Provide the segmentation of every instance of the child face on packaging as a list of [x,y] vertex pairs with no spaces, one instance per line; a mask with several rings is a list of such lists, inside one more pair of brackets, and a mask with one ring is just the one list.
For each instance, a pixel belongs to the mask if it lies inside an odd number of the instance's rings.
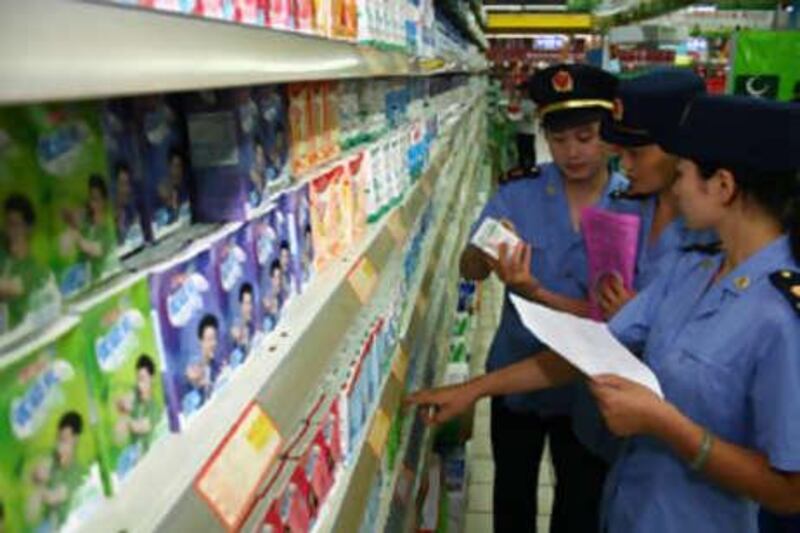
[[10,246],[9,247],[12,254],[22,245],[26,244],[30,241],[31,226],[26,222],[25,218],[21,212],[13,210],[6,210],[5,225],[5,233]]
[[207,326],[203,331],[200,340],[200,346],[202,355],[204,361],[209,362],[214,358],[218,342],[218,333],[216,328],[212,326]]
[[141,398],[146,400],[151,398],[152,392],[152,376],[146,368],[140,368],[137,372],[137,387],[139,394]]
[[78,435],[74,433],[72,427],[65,427],[60,429],[58,434],[57,449],[56,449],[60,466],[68,466],[73,462],[78,441]]
[[282,289],[282,283],[283,279],[282,274],[282,268],[273,268],[271,275],[271,280],[273,297],[278,295]]
[[106,209],[106,194],[97,187],[91,187],[89,193],[89,212],[94,223],[100,222]]
[[248,323],[252,321],[253,313],[253,302],[252,293],[247,292],[242,295],[241,302],[241,315],[243,322]]

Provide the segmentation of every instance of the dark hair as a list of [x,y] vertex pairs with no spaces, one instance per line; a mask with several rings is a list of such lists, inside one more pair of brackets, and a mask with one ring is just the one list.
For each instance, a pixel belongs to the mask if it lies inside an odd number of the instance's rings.
[[282,240],[280,244],[280,249],[282,250],[287,249],[285,250],[289,250],[289,244],[287,240]]
[[206,314],[200,321],[198,327],[198,338],[202,338],[204,332],[207,328],[211,327],[218,331],[219,327],[218,321],[216,317],[210,314]]
[[183,152],[180,148],[176,146],[169,147],[168,158],[169,162],[176,157],[180,159],[182,163],[185,162],[185,157]]
[[245,294],[249,294],[252,299],[253,295],[253,286],[249,282],[245,282],[241,287],[239,291],[239,302],[241,303]]
[[78,413],[74,411],[70,411],[62,416],[58,424],[58,430],[60,431],[69,427],[75,435],[81,434],[83,425],[82,417]]
[[93,189],[97,190],[101,193],[104,198],[108,199],[108,190],[107,186],[103,177],[98,174],[90,174],[88,185],[90,190]]
[[147,370],[152,377],[155,373],[155,366],[153,361],[151,357],[146,354],[141,354],[136,363],[136,371],[143,369]]
[[20,214],[25,222],[29,226],[33,226],[36,220],[34,208],[30,200],[25,196],[18,194],[13,194],[8,196],[4,203],[4,210],[7,212],[16,212]]
[[130,175],[131,173],[130,165],[126,162],[124,161],[120,161],[116,164],[115,169],[115,175],[119,175],[119,173],[124,172]]
[[261,147],[262,149],[264,148],[262,139],[260,135],[255,135],[253,138],[254,149],[256,147]]
[[280,271],[282,268],[279,260],[277,259],[276,259],[272,261],[270,269],[270,273],[272,274],[276,270]]
[[718,163],[696,162],[701,175],[704,179],[708,180],[720,169],[727,169],[734,175],[735,181],[742,194],[752,199],[768,212],[782,223],[784,230],[789,233],[790,245],[795,262],[800,263],[800,171],[765,172],[742,166],[732,166]]

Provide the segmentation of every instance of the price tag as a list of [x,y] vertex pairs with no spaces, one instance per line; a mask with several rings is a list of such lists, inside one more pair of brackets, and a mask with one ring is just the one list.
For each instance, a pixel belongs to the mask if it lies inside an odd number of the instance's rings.
[[380,408],[376,414],[368,438],[368,442],[373,451],[378,457],[382,457],[383,449],[387,441],[390,427],[390,420],[388,415]]
[[395,211],[389,218],[387,222],[388,229],[390,234],[397,244],[404,243],[407,232],[401,217],[399,211]]
[[355,292],[360,302],[363,304],[367,302],[377,286],[378,279],[377,272],[373,264],[368,257],[363,256],[354,267],[348,276],[348,281]]
[[226,529],[230,531],[238,529],[246,518],[255,500],[256,492],[278,454],[282,442],[282,438],[270,418],[257,403],[251,402],[201,470],[194,483],[195,490],[208,505]]
[[401,343],[398,347],[397,352],[392,363],[392,372],[397,380],[402,384],[405,383],[406,375],[408,370],[409,360],[408,355]]

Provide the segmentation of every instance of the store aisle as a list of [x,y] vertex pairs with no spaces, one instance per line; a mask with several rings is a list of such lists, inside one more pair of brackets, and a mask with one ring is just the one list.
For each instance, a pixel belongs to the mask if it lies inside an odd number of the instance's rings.
[[[468,476],[467,503],[464,533],[490,533],[492,529],[492,486],[494,475],[494,465],[491,454],[490,435],[490,403],[488,399],[484,399],[476,405],[472,440],[468,444],[467,460]],[[492,276],[485,286],[478,325],[478,339],[472,361],[472,375],[482,372],[490,344],[497,327],[502,300],[502,285]],[[539,516],[537,522],[539,532],[549,532],[550,518],[554,494],[553,489],[553,470],[549,455],[549,451],[545,448],[545,454],[540,469],[538,497]]]

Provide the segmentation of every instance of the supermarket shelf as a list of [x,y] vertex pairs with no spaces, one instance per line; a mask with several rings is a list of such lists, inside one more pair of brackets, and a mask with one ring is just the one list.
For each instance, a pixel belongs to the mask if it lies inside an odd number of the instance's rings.
[[[218,393],[210,404],[197,414],[185,430],[159,441],[131,474],[120,493],[104,503],[82,531],[206,531],[219,529],[219,523],[210,510],[193,489],[193,481],[200,468],[226,435],[239,414],[255,399],[268,413],[284,438],[290,438],[311,407],[313,393],[338,353],[330,348],[340,344],[352,322],[363,307],[349,281],[349,275],[362,260],[370,261],[380,277],[398,243],[392,229],[398,223],[408,227],[418,218],[449,154],[454,132],[471,112],[467,107],[458,122],[440,137],[438,154],[418,183],[407,193],[405,201],[370,228],[361,245],[317,276],[307,291],[290,303],[283,323],[258,346],[228,387]],[[159,496],[154,498],[153,487],[158,487]]]
[[435,66],[402,53],[380,51],[346,42],[287,32],[111,4],[78,0],[28,0],[24,2],[1,2],[0,10],[0,104],[79,99],[308,80],[388,76],[406,76],[478,71],[482,65],[466,65],[454,60],[436,62]]
[[[447,222],[454,222],[449,216],[466,188],[473,188],[476,180],[474,171],[470,179],[460,183],[460,191],[453,190],[436,224],[436,232],[425,254],[427,267],[411,294],[415,304],[409,307],[408,315],[401,322],[402,332],[399,348],[394,357],[393,371],[388,378],[378,409],[374,412],[366,436],[373,430],[375,417],[380,410],[391,419],[401,402],[404,392],[407,375],[410,367],[408,357],[414,357],[431,343],[433,335],[442,330],[440,320],[431,323],[428,315],[432,312],[442,315],[449,307],[442,304],[442,298],[432,299],[430,293],[434,281],[441,271],[440,267],[445,264],[447,273],[452,272],[457,254],[452,252],[446,260],[437,254],[448,235],[452,235],[452,226]],[[382,454],[363,443],[360,454],[341,479],[337,481],[337,486],[326,505],[315,531],[319,533],[333,531],[358,531],[363,517],[369,494],[377,472],[381,468]],[[462,230],[459,234],[463,238],[463,230],[468,221],[461,220]]]
[[[397,454],[397,458],[389,480],[384,487],[380,499],[380,503],[376,525],[376,531],[385,531],[401,470],[400,465],[409,445],[414,416],[408,416],[401,431],[402,438]],[[463,220],[458,237],[454,240],[456,245],[451,253],[455,255],[443,260],[447,264],[454,264],[460,250],[458,246],[466,237],[471,220]],[[440,361],[440,367],[436,372],[436,378],[431,383],[435,384],[441,382],[446,361]],[[426,430],[424,437],[423,453],[427,448],[431,432]],[[450,327],[442,327],[433,331],[450,332]],[[443,337],[441,336],[437,339],[441,342]]]

